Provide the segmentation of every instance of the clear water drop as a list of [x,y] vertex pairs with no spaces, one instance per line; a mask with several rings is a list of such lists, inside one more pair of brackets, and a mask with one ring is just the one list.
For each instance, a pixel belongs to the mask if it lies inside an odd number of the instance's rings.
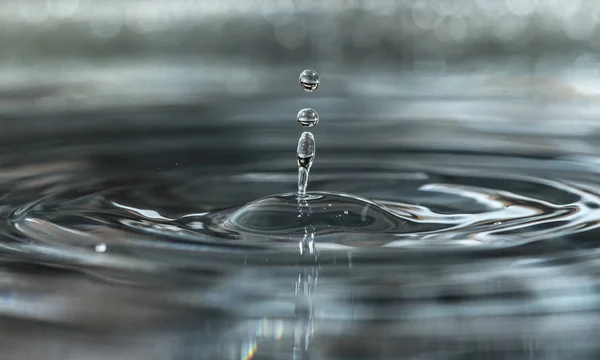
[[300,110],[297,115],[297,120],[299,124],[303,127],[313,127],[317,125],[319,121],[319,116],[316,111],[310,108],[307,108]]
[[299,77],[299,81],[304,90],[308,92],[313,92],[318,88],[320,81],[319,82],[319,77],[316,71],[307,69],[307,70],[302,71],[302,72]]
[[[298,143],[297,152],[298,158],[306,159],[309,158],[314,158],[315,154],[315,142],[313,134],[310,132],[303,132],[300,137]],[[304,163],[300,166],[306,167],[310,167],[310,163]]]
[[306,189],[308,181],[308,177],[311,165],[314,160],[315,152],[315,142],[313,134],[310,132],[304,132],[300,137],[298,143],[297,149],[298,169],[298,194],[303,197],[306,193]]

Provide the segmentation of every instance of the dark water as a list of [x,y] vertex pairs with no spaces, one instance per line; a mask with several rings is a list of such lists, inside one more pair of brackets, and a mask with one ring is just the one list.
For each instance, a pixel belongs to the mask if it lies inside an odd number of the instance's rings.
[[[496,99],[480,99],[474,111],[503,109],[504,117],[479,121],[439,115],[446,109],[470,109],[468,100],[361,100],[313,99],[323,119],[314,132],[318,150],[309,181],[309,199],[300,206],[296,196],[296,142],[299,131],[293,115],[305,100],[238,101],[191,106],[120,109],[5,117],[0,177],[1,253],[0,301],[3,359],[537,359],[597,359],[600,354],[600,292],[598,288],[598,231],[600,202],[594,125],[580,119],[512,122],[506,113],[523,114],[519,106]],[[309,235],[315,249],[301,255],[299,244]],[[555,107],[530,110],[561,115],[570,109]],[[414,117],[426,108],[431,119]]]

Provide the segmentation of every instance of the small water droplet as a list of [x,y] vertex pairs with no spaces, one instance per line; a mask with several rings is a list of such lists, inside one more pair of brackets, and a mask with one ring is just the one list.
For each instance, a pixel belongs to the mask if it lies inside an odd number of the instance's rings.
[[304,90],[308,92],[313,92],[318,88],[319,84],[319,77],[316,71],[307,69],[307,70],[302,71],[302,72],[299,77],[299,81]]
[[348,214],[350,213],[346,210],[345,209],[344,214],[348,215],[346,214]]
[[307,108],[300,110],[297,115],[297,120],[300,125],[304,127],[313,127],[317,125],[319,121],[319,117],[316,111],[310,108]]
[[104,243],[100,243],[95,246],[95,251],[101,253],[102,253],[106,252],[107,249],[107,245]]
[[503,223],[500,221],[496,221],[498,222],[494,222],[494,225],[500,225]]

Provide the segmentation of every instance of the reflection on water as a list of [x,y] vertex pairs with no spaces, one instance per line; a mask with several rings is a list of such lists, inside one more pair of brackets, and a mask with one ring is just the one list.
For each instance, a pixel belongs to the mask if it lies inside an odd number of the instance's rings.
[[[507,357],[512,359],[597,358],[599,349],[595,341],[600,323],[596,272],[599,211],[595,133],[575,138],[559,119],[554,123],[564,128],[564,134],[534,133],[543,127],[528,122],[503,126],[510,118],[480,122],[456,118],[410,119],[410,109],[425,106],[425,99],[365,99],[360,107],[343,98],[323,100],[319,108],[332,114],[320,129],[319,161],[313,166],[306,206],[299,206],[296,196],[296,165],[294,155],[298,129],[294,117],[295,101],[273,99],[259,103],[231,100],[226,110],[220,104],[27,116],[27,122],[7,118],[11,134],[1,159],[2,269],[0,303],[6,335],[1,346],[10,359],[112,358],[117,359],[381,359],[400,358],[439,359]],[[437,99],[438,108],[457,106],[454,100]],[[393,125],[387,120],[393,109],[402,109]],[[281,121],[279,114],[289,108],[289,122]],[[254,121],[258,108],[265,108],[261,121]],[[480,108],[461,99],[461,106]],[[501,99],[489,102],[502,109]]]

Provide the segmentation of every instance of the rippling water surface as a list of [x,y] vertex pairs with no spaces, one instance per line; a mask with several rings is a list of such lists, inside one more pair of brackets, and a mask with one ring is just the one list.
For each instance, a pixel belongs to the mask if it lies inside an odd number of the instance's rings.
[[[293,115],[307,103],[303,99],[234,100],[199,105],[69,112],[5,117],[0,177],[1,251],[0,304],[3,349],[14,359],[438,359],[595,359],[599,356],[600,296],[597,279],[600,209],[595,125],[581,114],[582,104],[520,107],[503,99],[478,99],[477,106],[465,99],[354,99],[325,97],[311,100],[323,119],[315,131],[318,153],[310,175],[307,198],[299,201],[296,194],[295,144],[299,132]],[[555,116],[541,125],[523,115],[542,116],[546,111]],[[308,235],[313,242],[308,253],[301,250]],[[37,337],[34,346],[26,339],[33,334]],[[476,114],[462,119],[451,114]]]

